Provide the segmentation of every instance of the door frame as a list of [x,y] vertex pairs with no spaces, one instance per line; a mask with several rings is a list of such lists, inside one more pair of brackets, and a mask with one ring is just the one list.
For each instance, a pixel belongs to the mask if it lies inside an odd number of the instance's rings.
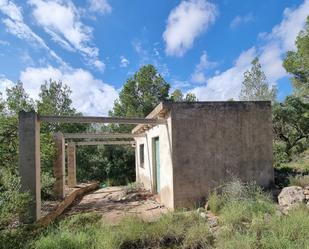
[[[156,137],[152,137],[152,162],[153,180],[153,187],[152,192],[158,194],[160,194],[160,189],[158,192],[157,189],[157,168],[156,157],[157,153],[159,154],[159,159],[160,161],[160,140],[159,136],[154,136]],[[157,139],[159,142],[159,151],[157,152],[156,151],[156,145],[155,143]],[[159,166],[161,169],[161,166],[159,162]]]

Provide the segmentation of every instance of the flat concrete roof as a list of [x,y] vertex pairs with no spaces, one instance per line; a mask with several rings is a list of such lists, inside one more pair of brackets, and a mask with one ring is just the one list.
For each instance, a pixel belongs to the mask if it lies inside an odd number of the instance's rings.
[[[207,101],[185,102],[179,102],[165,101],[160,103],[144,118],[153,119],[163,118],[168,111],[175,105],[192,106],[231,106],[235,105],[239,106],[242,105],[246,106],[249,104],[262,105],[267,106],[271,106],[271,101]],[[149,129],[150,128],[156,126],[156,125],[139,124],[133,128],[132,131],[133,134],[139,133]]]

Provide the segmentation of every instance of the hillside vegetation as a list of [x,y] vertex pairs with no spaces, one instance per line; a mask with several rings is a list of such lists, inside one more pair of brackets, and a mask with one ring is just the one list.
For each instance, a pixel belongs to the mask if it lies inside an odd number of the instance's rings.
[[[309,208],[304,205],[309,195],[304,194],[309,188],[300,188],[309,186],[309,30],[309,18],[306,27],[296,39],[296,50],[287,53],[283,66],[290,75],[294,91],[280,103],[276,101],[277,88],[267,80],[257,57],[252,62],[252,67],[245,72],[239,100],[271,100],[273,113],[274,151],[274,163],[276,183],[272,190],[272,194],[265,192],[253,183],[243,183],[237,180],[228,183],[208,194],[208,206],[211,210],[180,210],[163,216],[155,222],[147,223],[135,217],[128,217],[115,226],[108,225],[97,213],[80,214],[66,218],[62,217],[47,228],[23,224],[20,218],[24,216],[29,200],[28,192],[20,192],[20,177],[18,173],[18,112],[34,110],[40,114],[59,115],[83,115],[72,107],[71,91],[64,83],[51,80],[42,84],[38,100],[34,101],[25,91],[21,82],[6,90],[5,99],[0,96],[0,248],[7,249],[13,248],[40,249],[95,249],[172,248],[195,249],[211,248],[228,249],[309,249]],[[113,108],[110,112],[109,116],[144,117],[161,101],[196,101],[196,97],[189,93],[184,96],[179,89],[170,94],[170,86],[152,65],[145,65],[126,81]],[[108,147],[81,148],[77,153],[78,181],[99,180],[102,186],[111,185],[127,184],[135,179],[134,152],[132,148]],[[53,176],[52,165],[55,154],[52,136],[54,132],[129,132],[132,127],[123,125],[93,126],[81,124],[77,125],[42,124],[41,131],[42,193],[43,201],[52,199]],[[283,187],[292,185],[302,186],[292,188],[300,193],[301,204],[286,212],[279,209],[275,192],[280,191]],[[214,217],[209,220],[208,213]]]
[[[128,216],[117,225],[112,226],[105,223],[99,214],[95,213],[80,214],[69,217],[50,226],[45,230],[36,229],[36,233],[27,234],[27,229],[18,234],[9,234],[5,237],[1,237],[2,244],[0,248],[20,248],[53,249],[64,248],[73,249],[96,248],[100,249],[161,248],[173,248],[200,249],[217,248],[224,249],[249,248],[256,249],[309,248],[309,210],[304,206],[300,206],[292,211],[288,215],[284,215],[279,212],[275,203],[268,194],[264,193],[260,188],[253,184],[244,184],[238,181],[225,184],[220,193],[214,193],[210,196],[209,203],[211,211],[217,215],[217,224],[214,226],[196,210],[190,211],[179,211],[165,215],[155,222],[147,223],[138,218]],[[16,244],[22,240],[22,244]]]

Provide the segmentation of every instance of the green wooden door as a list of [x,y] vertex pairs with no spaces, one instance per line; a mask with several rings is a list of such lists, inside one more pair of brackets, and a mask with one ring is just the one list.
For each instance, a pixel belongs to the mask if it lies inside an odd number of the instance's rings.
[[155,163],[156,177],[156,192],[159,193],[160,191],[160,161],[159,144],[159,138],[157,137],[158,138],[154,138],[154,145],[155,149],[154,153],[155,158],[154,158]]

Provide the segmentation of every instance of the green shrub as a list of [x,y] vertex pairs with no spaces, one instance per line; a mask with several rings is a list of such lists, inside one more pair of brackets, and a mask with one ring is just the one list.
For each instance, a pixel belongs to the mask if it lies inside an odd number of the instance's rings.
[[192,225],[188,230],[185,235],[184,241],[183,242],[182,247],[186,249],[204,249],[213,248],[212,245],[214,241],[214,237],[210,231],[208,224],[205,222],[200,222],[200,223]]
[[278,168],[283,167],[281,166],[289,161],[288,155],[286,153],[285,149],[286,145],[283,142],[275,141],[273,143],[273,164],[275,168]]
[[269,195],[265,194],[260,187],[253,183],[245,184],[238,181],[235,181],[230,183],[226,184],[223,190],[224,206],[221,211],[222,219],[223,223],[230,225],[236,229],[244,229],[248,223],[250,224],[253,219],[257,217],[260,217],[266,214],[275,214],[275,207]]
[[[247,233],[243,234],[237,232],[231,231],[224,231],[224,233],[221,231],[216,241],[215,248],[220,249],[259,249],[261,248],[255,246],[256,240],[255,236],[252,235]],[[227,229],[226,226],[225,229]]]
[[137,192],[142,188],[140,187],[142,187],[140,183],[136,182],[132,182],[134,183],[130,183],[126,185],[124,189],[126,195],[127,194]]
[[66,219],[61,222],[60,223],[59,227],[61,228],[59,229],[63,229],[71,231],[75,230],[86,229],[89,227],[87,226],[93,226],[100,223],[102,217],[100,214],[93,212],[92,213],[80,214],[73,215]]
[[309,242],[309,210],[305,207],[301,207],[290,212],[288,216],[270,215],[266,215],[253,218],[250,223],[246,223],[246,229],[236,229],[228,224],[220,229],[216,242],[215,247],[221,249],[236,249],[240,248],[261,249],[293,249],[308,248]]
[[267,230],[263,230],[263,232],[261,240],[262,248],[270,249],[274,249],[289,248],[287,249],[309,248],[309,210],[305,207],[301,207],[290,212],[288,216],[276,216],[271,219],[267,227]]
[[62,248],[71,249],[83,249],[87,248],[93,243],[93,239],[94,239],[90,234],[89,232],[79,232],[74,234],[74,237],[71,232],[67,231],[60,231],[62,232],[55,233],[48,236],[37,241],[35,245],[35,249],[64,249]]
[[57,229],[52,227],[42,235],[34,244],[34,248],[43,249],[56,248],[97,248],[112,249],[145,248],[168,248],[170,247],[191,249],[196,248],[210,248],[213,242],[213,238],[206,223],[197,213],[193,212],[191,214],[177,213],[170,213],[163,216],[157,221],[152,223],[147,223],[136,217],[128,217],[115,226],[107,225],[100,221],[100,216],[93,214],[78,215],[68,218],[60,223]]
[[221,209],[224,203],[222,196],[217,193],[217,191],[215,191],[211,193],[208,198],[208,204],[210,209],[214,214],[218,214],[220,209]]
[[298,175],[296,176],[289,176],[289,186],[297,186],[304,187],[309,186],[309,175],[301,176],[303,175]]
[[24,226],[19,226],[16,228],[1,230],[0,231],[0,249],[26,249],[31,248],[32,243],[36,238],[40,232],[39,228],[33,225],[22,225]]
[[231,202],[224,206],[221,212],[221,216],[223,224],[232,226],[235,230],[239,230],[246,229],[251,223],[254,218],[262,217],[266,214],[273,215],[275,212],[275,207],[273,203],[269,200],[262,198],[261,199],[249,200],[251,199],[246,200]]
[[20,178],[14,175],[9,171],[3,168],[0,172],[0,230],[5,228],[8,225],[15,220],[19,221],[18,220],[20,215],[24,214],[26,210],[26,206],[28,205],[30,199],[28,193],[20,193]]
[[52,197],[53,193],[53,189],[55,181],[55,179],[51,173],[47,172],[42,172],[41,175],[41,189],[42,199],[50,199]]

